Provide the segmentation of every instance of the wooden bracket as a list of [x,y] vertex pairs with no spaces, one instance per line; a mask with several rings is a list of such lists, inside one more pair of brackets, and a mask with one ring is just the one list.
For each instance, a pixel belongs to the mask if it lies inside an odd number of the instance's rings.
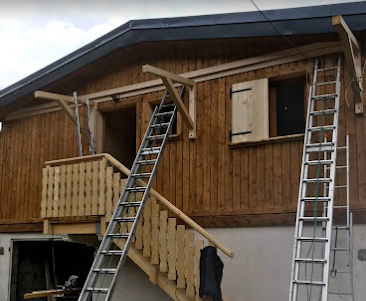
[[362,95],[363,87],[363,82],[361,62],[361,55],[360,46],[356,38],[342,17],[339,15],[332,18],[332,24],[338,33],[341,39],[343,52],[344,52],[346,66],[349,72],[351,79],[352,83],[351,84],[354,92],[355,102],[355,114],[363,114],[363,99]]
[[[142,68],[144,73],[149,73],[159,77],[163,80],[162,81],[177,107],[178,110],[181,114],[183,119],[187,126],[189,130],[189,139],[196,139],[196,83],[195,81],[169,72],[155,67],[150,65],[144,65]],[[174,82],[184,85],[189,87],[189,109],[188,111],[183,101],[180,97],[174,85]]]

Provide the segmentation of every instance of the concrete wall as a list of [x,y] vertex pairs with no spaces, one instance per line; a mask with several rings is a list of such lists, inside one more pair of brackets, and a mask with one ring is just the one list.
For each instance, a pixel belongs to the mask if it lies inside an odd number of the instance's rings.
[[[219,254],[225,265],[222,287],[223,293],[229,301],[262,301],[266,300],[277,301],[283,301],[288,299],[294,230],[294,227],[266,227],[264,228],[211,229],[209,231],[222,242],[234,251],[235,255],[232,260],[223,254]],[[124,269],[119,278],[113,298],[114,301],[121,300],[170,300],[160,288],[151,284],[147,276],[130,261],[127,261]],[[354,276],[355,300],[363,300],[366,293],[366,261],[359,261],[357,255],[358,249],[366,249],[366,226],[357,224],[354,228]],[[42,235],[14,235],[0,234],[0,247],[4,246],[5,254],[0,256],[0,301],[8,301],[10,257],[9,247],[11,239],[31,239],[48,238]],[[332,282],[331,287],[339,289],[343,286],[348,286],[347,279],[342,282]],[[331,297],[328,301],[351,300],[346,298]],[[339,233],[339,247],[345,241]]]

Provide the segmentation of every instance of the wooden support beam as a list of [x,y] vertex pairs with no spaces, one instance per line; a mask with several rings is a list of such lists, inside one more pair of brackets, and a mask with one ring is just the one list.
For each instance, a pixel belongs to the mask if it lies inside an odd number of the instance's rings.
[[177,75],[159,68],[149,65],[143,65],[142,69],[144,73],[149,73],[157,76],[161,78],[167,78],[171,79],[172,82],[176,82],[185,85],[185,86],[194,87],[196,83],[194,80],[183,77],[184,76]]
[[187,126],[189,130],[194,130],[195,126],[190,116],[188,111],[178,93],[173,83],[170,78],[162,78],[164,84],[177,107],[178,111],[181,113],[183,119]]
[[339,15],[332,18],[332,24],[338,33],[341,39],[343,52],[345,57],[346,66],[349,72],[351,80],[355,82],[351,83],[353,89],[355,100],[355,112],[358,114],[363,114],[363,99],[362,95],[363,87],[363,83],[360,46],[356,38],[342,17]]
[[71,289],[55,289],[51,290],[35,291],[31,293],[27,293],[24,295],[24,299],[31,299],[47,297],[51,296],[64,295],[75,293],[77,291],[81,291],[78,289],[79,290]]

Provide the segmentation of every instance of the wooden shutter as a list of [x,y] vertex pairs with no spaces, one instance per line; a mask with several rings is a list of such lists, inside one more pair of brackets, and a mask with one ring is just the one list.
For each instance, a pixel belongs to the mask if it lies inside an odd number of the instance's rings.
[[[232,85],[232,142],[235,143],[246,141],[261,140],[269,137],[269,110],[268,87],[268,78],[263,79],[239,83]],[[244,134],[237,134],[245,132],[251,132]]]

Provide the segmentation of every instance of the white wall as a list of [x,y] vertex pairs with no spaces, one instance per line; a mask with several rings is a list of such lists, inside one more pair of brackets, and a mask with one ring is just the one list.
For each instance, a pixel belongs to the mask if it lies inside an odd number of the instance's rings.
[[[229,301],[262,301],[266,300],[277,301],[286,301],[288,297],[293,243],[294,227],[264,227],[262,228],[208,229],[211,233],[234,252],[235,256],[231,259],[219,252],[219,254],[225,265],[222,287],[223,293]],[[150,283],[147,276],[130,261],[127,261],[125,268],[120,275],[112,301],[123,300],[170,300],[159,287]],[[366,225],[355,225],[354,230],[354,273],[356,300],[363,300],[366,293],[366,262],[362,262],[357,259],[357,253],[359,249],[366,249]],[[47,238],[43,235],[0,234],[0,246],[4,247],[6,255],[0,256],[0,301],[8,301],[10,254],[9,250],[10,244],[10,239],[18,239]],[[350,300],[350,299],[329,298],[329,301]],[[342,283],[336,283],[336,287],[340,287]],[[340,243],[343,239],[339,237]]]

